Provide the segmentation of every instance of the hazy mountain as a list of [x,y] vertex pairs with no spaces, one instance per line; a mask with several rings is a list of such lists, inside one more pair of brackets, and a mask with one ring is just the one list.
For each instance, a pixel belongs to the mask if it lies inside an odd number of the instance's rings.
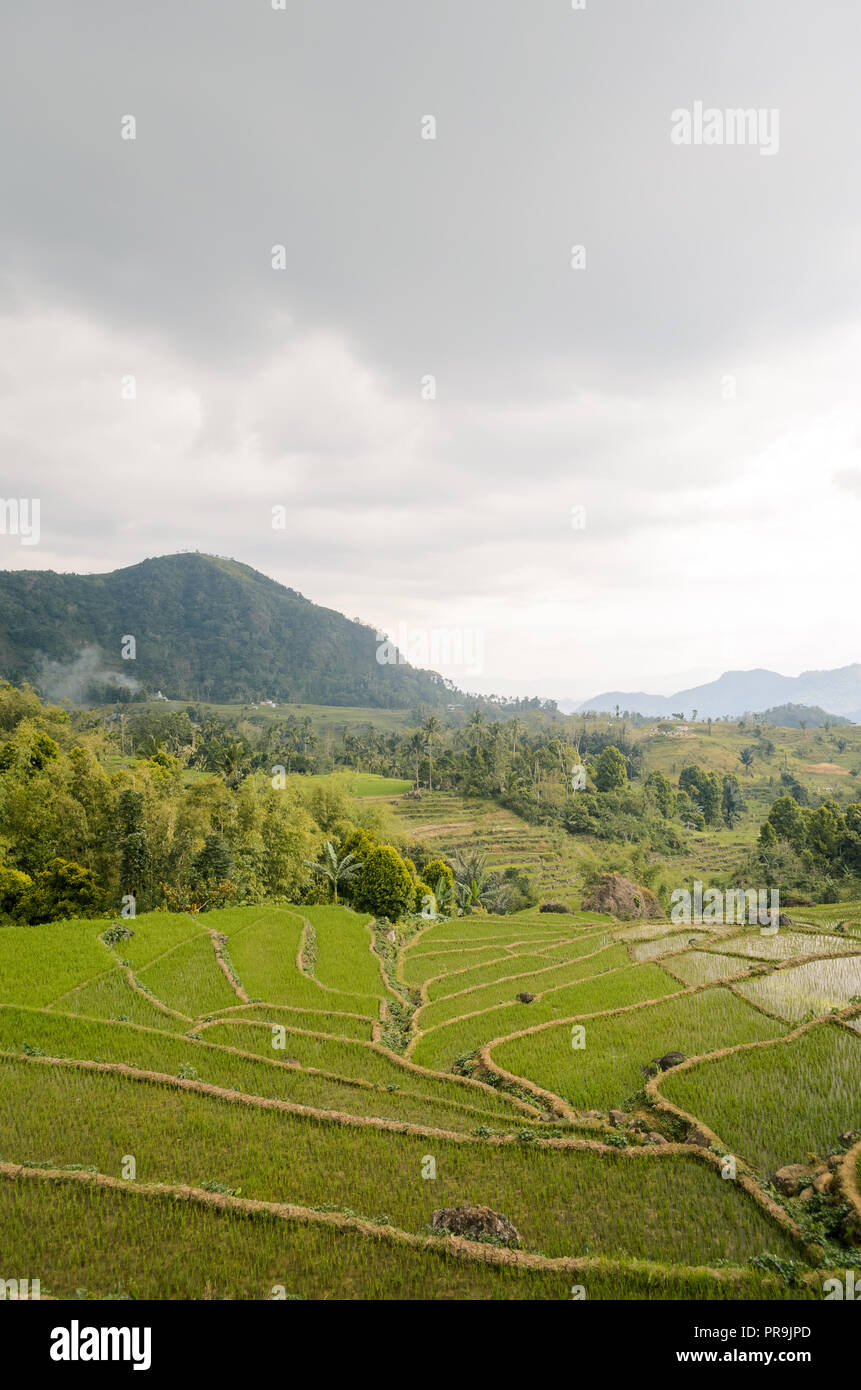
[[695,708],[700,717],[740,717],[751,711],[762,710],[790,704],[815,705],[856,722],[861,721],[861,664],[856,664],[833,670],[803,672],[799,677],[787,677],[765,669],[726,672],[716,680],[665,696],[636,692],[613,691],[600,694],[577,704],[576,710],[613,711],[616,706],[648,716],[667,716],[679,711],[690,717]]
[[[438,705],[451,698],[451,687],[436,673],[418,670],[397,660],[380,664],[376,657],[380,644],[373,629],[326,608],[237,561],[196,553],[183,553],[156,558],[106,574],[79,575],[42,571],[0,571],[0,674],[11,681],[30,680],[51,697],[94,703],[160,690],[166,697],[227,702],[261,699],[399,708],[422,702]],[[122,659],[123,641],[135,638],[135,659]]]

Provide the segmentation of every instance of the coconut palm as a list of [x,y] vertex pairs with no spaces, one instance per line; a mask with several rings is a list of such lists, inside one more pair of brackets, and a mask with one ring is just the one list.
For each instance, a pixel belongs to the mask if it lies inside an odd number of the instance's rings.
[[306,866],[327,879],[332,885],[334,905],[338,904],[338,887],[340,883],[347,883],[353,880],[362,865],[353,851],[340,858],[331,841],[326,840],[322,848],[323,862],[304,860]]
[[429,763],[429,778],[428,789],[432,793],[433,757],[433,739],[440,731],[442,726],[438,718],[431,714],[426,720],[422,728],[423,733],[427,744]]

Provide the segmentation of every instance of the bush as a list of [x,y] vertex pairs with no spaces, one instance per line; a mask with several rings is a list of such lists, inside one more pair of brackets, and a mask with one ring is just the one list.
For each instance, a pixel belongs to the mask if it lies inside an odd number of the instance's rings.
[[371,912],[377,917],[385,916],[395,921],[402,917],[412,909],[415,898],[415,884],[407,866],[393,847],[384,845],[372,851],[355,881],[354,902],[359,909]]
[[438,858],[426,863],[422,871],[422,877],[425,881],[437,885],[441,876],[445,881],[450,890],[454,883],[454,876],[451,866],[444,860]]
[[16,870],[0,866],[0,914],[13,915],[17,912],[20,903],[27,891],[32,885],[32,880],[29,875]]
[[573,910],[562,902],[556,901],[548,901],[540,904],[539,911],[543,913],[569,913]]
[[76,863],[57,857],[41,870],[20,901],[18,911],[28,922],[35,923],[65,919],[97,916],[101,903],[101,894],[94,872]]
[[436,900],[434,891],[427,883],[418,878],[415,885],[415,891],[414,908],[416,912],[421,912],[425,904],[425,899],[430,898],[435,906]]

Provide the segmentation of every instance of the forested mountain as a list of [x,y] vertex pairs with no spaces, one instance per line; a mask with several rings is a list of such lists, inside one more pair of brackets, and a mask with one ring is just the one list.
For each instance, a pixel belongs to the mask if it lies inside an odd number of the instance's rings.
[[[276,701],[403,708],[422,702],[438,706],[450,698],[451,686],[434,672],[417,670],[400,661],[379,664],[375,630],[322,607],[240,562],[199,553],[183,553],[151,559],[107,574],[79,575],[42,571],[0,571],[0,676],[15,682],[29,679],[53,698],[67,696],[82,703],[98,703],[160,691],[167,697],[229,702],[269,698]],[[134,659],[123,659],[123,648],[130,650],[129,637],[134,637]]]

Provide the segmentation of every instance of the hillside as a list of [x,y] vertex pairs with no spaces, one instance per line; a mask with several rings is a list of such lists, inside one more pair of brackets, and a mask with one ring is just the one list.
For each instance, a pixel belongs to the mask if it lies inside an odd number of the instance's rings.
[[[79,575],[42,571],[0,571],[0,675],[12,681],[31,680],[53,699],[67,697],[84,704],[129,697],[144,690],[174,698],[230,702],[263,699],[344,706],[404,708],[421,701],[438,706],[449,697],[449,687],[436,673],[417,670],[404,663],[379,664],[375,630],[322,607],[240,562],[198,553],[185,553],[151,559],[107,574]],[[122,641],[129,634],[136,639],[135,659],[122,659]]]
[[753,711],[793,704],[814,705],[857,722],[861,719],[861,664],[855,664],[834,670],[802,672],[798,677],[789,677],[764,669],[724,672],[718,679],[664,696],[639,692],[611,691],[602,693],[580,703],[576,710],[613,711],[616,707],[647,716],[669,716],[677,711],[688,717],[695,708],[701,718],[740,717]]

